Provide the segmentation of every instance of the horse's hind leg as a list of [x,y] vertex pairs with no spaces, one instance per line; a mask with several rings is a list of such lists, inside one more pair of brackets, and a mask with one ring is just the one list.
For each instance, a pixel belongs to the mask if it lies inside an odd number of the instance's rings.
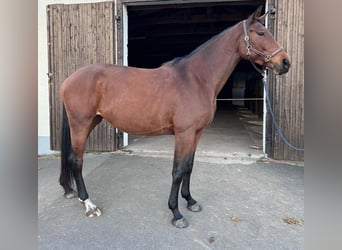
[[85,215],[89,217],[98,216],[102,215],[100,210],[89,198],[84,181],[82,173],[83,163],[83,151],[82,153],[78,153],[76,149],[75,160],[75,166],[73,172],[78,192],[78,196],[81,203],[85,205],[85,210],[86,208]]
[[71,140],[73,151],[70,156],[70,159],[73,163],[73,175],[76,183],[78,194],[79,199],[83,205],[84,204],[86,209],[85,213],[87,217],[99,216],[101,215],[101,211],[89,198],[84,181],[82,173],[83,163],[83,157],[85,146],[86,141],[90,132],[103,118],[97,115],[92,121],[89,126],[80,125],[76,126],[71,126],[71,136],[72,134]]

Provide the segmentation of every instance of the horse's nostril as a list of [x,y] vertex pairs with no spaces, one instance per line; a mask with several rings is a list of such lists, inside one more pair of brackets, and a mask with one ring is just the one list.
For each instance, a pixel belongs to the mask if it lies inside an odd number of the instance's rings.
[[286,57],[284,60],[283,58],[283,65],[285,69],[288,69],[290,67],[290,63],[288,59],[287,61]]

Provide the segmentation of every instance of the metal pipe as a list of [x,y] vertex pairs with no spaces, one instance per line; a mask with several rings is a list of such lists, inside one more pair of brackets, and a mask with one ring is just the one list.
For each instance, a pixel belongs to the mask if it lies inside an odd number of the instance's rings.
[[215,99],[218,101],[231,101],[238,100],[238,101],[242,100],[240,101],[244,100],[248,101],[253,100],[264,100],[264,98],[226,98],[228,99],[222,98],[224,99],[219,98],[221,99]]

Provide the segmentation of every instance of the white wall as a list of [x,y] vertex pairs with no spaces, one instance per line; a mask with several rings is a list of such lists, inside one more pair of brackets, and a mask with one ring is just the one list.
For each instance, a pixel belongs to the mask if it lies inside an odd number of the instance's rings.
[[107,0],[39,0],[38,3],[38,154],[52,153],[49,148],[50,140],[49,110],[49,98],[48,79],[47,75],[48,71],[48,58],[47,35],[47,22],[46,9],[47,5],[54,4],[69,3],[67,4],[78,3],[86,3],[103,2]]

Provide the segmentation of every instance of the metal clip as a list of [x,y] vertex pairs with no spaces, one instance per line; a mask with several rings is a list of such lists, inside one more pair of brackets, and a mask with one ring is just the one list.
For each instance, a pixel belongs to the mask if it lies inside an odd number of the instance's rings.
[[250,56],[251,55],[251,51],[250,51],[252,46],[250,45],[248,45],[247,48],[247,56]]

